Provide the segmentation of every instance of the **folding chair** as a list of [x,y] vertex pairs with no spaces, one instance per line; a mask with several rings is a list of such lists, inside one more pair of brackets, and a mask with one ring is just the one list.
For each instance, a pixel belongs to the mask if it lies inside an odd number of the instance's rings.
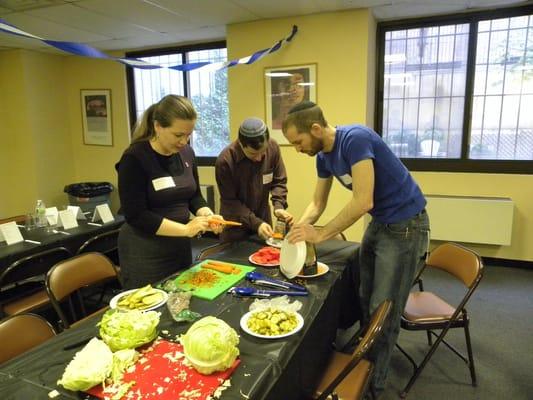
[[42,317],[34,314],[17,314],[0,321],[0,342],[3,344],[0,347],[0,364],[1,364],[23,353],[55,336],[55,332],[51,324]]
[[89,239],[81,245],[76,254],[80,254],[90,252],[97,252],[101,253],[105,255],[117,266],[121,265],[120,264],[118,256],[118,237],[120,229],[114,230],[97,235]]
[[381,333],[390,311],[392,303],[390,300],[384,300],[372,315],[369,325],[362,331],[363,335],[357,346],[352,354],[348,354],[334,351],[332,356],[312,399],[321,400],[327,400],[330,395],[332,400],[358,400],[363,398],[367,389],[373,370],[373,364],[364,358],[375,342]]
[[[67,260],[58,263],[48,273],[46,279],[46,289],[53,307],[60,318],[60,322],[65,329],[67,329],[83,320],[88,317],[80,291],[80,289],[94,285],[107,282],[118,278],[116,269],[112,262],[105,256],[99,253],[93,252],[75,256]],[[64,301],[68,301],[71,317],[71,323],[67,318],[61,306]],[[74,305],[74,298],[77,298],[78,304],[84,317],[80,320],[77,316]]]
[[[409,381],[401,393],[401,397],[405,397],[441,342],[442,342],[468,365],[471,376],[472,385],[476,387],[476,377],[469,328],[469,320],[465,306],[481,280],[483,273],[483,264],[481,258],[475,252],[457,244],[449,242],[441,245],[434,249],[420,272],[419,277],[428,268],[435,268],[445,271],[463,283],[466,291],[455,308],[435,294],[420,287],[420,291],[410,293],[401,320],[401,327],[407,330],[426,331],[430,348],[421,363],[417,365],[413,359],[398,345],[397,346],[413,365],[414,372]],[[464,328],[468,358],[462,354],[450,344],[443,339],[451,328]],[[433,330],[441,330],[440,334],[436,334]],[[437,338],[432,344],[432,336]]]
[[58,247],[31,255],[18,260],[13,263],[5,270],[0,275],[0,311],[6,315],[13,315],[31,311],[41,307],[49,303],[44,283],[46,273],[58,262],[71,257],[71,253],[64,247]]

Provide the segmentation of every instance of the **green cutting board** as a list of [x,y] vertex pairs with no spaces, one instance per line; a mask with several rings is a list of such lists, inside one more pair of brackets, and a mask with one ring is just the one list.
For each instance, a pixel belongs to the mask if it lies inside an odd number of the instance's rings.
[[242,271],[238,274],[227,274],[209,269],[207,270],[219,276],[219,280],[210,287],[197,287],[183,282],[189,275],[202,269],[201,266],[212,260],[205,260],[200,263],[186,270],[176,277],[175,281],[175,285],[181,289],[186,290],[191,290],[193,295],[203,299],[212,300],[221,294],[227,292],[227,290],[234,286],[245,277],[246,273],[255,270],[255,267],[232,263],[228,263],[237,267]]

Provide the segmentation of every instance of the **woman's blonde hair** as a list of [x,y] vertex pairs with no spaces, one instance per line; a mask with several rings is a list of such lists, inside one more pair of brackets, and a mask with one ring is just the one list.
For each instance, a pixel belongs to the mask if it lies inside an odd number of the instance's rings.
[[158,102],[150,106],[144,113],[141,119],[137,121],[134,128],[133,135],[132,144],[138,142],[151,140],[156,134],[154,126],[155,120],[163,127],[167,127],[171,126],[175,119],[188,120],[197,120],[197,115],[196,110],[189,99],[185,97],[177,95],[167,95]]

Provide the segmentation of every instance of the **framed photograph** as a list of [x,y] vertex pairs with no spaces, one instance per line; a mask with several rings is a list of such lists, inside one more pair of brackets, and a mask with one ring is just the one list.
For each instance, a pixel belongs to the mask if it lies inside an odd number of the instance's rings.
[[281,67],[271,67],[265,68],[265,93],[266,115],[266,122],[271,133],[271,137],[277,141],[280,145],[289,145],[288,141],[284,137],[281,130],[281,125],[288,112],[292,107],[301,102],[306,100],[316,102],[317,97],[316,72],[316,64],[310,64],[308,65],[301,65]]
[[111,105],[111,90],[107,89],[99,89],[91,90],[81,89],[81,96],[82,121],[83,129],[83,136],[84,144],[90,145],[113,146]]

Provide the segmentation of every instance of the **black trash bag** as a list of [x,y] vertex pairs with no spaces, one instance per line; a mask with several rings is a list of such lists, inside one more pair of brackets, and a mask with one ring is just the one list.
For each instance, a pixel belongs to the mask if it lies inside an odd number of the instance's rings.
[[82,182],[80,183],[76,183],[70,184],[65,186],[64,192],[70,195],[77,197],[94,197],[104,195],[112,192],[114,188],[112,184],[108,182]]

